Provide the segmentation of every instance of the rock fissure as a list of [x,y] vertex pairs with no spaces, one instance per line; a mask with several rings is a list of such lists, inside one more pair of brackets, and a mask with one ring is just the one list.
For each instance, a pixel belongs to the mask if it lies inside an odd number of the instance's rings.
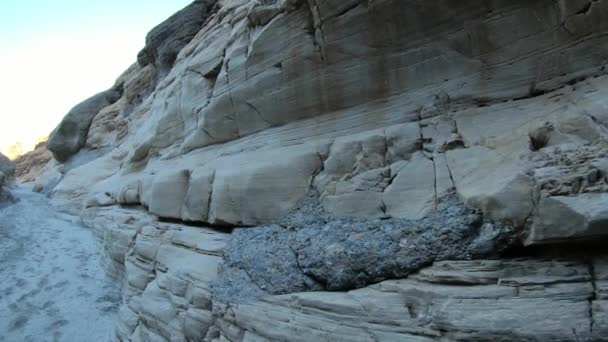
[[592,259],[587,261],[588,265],[588,269],[591,279],[590,281],[592,286],[592,292],[590,296],[588,301],[589,309],[589,331],[593,336],[594,330],[594,326],[595,322],[594,317],[594,310],[593,306],[598,297],[597,292],[598,291],[597,286],[597,278],[594,265],[594,260]]
[[245,101],[245,104],[251,108],[257,115],[262,121],[268,125],[268,127],[272,127],[273,125],[272,123],[265,118],[264,117],[262,114],[254,105],[247,101]]
[[316,0],[305,0],[305,3],[308,9],[311,24],[311,28],[309,33],[312,37],[313,43],[322,61],[326,61],[327,57],[325,49],[325,39],[322,27],[323,23],[321,21],[321,14]]

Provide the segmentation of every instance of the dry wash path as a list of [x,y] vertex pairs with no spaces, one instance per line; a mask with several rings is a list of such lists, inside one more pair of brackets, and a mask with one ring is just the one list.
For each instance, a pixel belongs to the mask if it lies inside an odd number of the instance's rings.
[[120,292],[104,272],[101,266],[100,246],[91,232],[79,224],[78,218],[54,211],[44,196],[20,189],[13,193],[21,200],[16,204],[0,210],[0,341],[104,341],[108,339],[120,297]]

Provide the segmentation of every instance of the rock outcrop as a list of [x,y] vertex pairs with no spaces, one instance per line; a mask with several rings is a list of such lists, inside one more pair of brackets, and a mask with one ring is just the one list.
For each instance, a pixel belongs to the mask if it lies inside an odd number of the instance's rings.
[[[530,341],[604,341],[608,327],[606,319],[608,278],[608,263],[603,247],[580,249],[564,247],[499,259],[487,259],[435,262],[401,279],[387,280],[360,289],[326,292],[318,285],[310,284],[318,291],[269,296],[267,292],[285,284],[279,281],[298,279],[281,276],[281,271],[292,271],[298,267],[283,257],[292,258],[281,244],[273,244],[283,237],[281,231],[272,236],[270,231],[255,234],[256,227],[243,230],[234,242],[229,233],[212,229],[158,221],[143,211],[112,207],[97,207],[84,210],[83,219],[104,241],[108,272],[123,279],[125,302],[121,308],[114,337],[116,341],[358,341],[469,341],[473,340]],[[236,251],[228,245],[248,242],[251,248],[241,252],[249,255],[247,269],[230,273],[229,277],[217,273],[222,267],[222,254]],[[326,260],[346,262],[348,251]],[[269,259],[268,244],[276,248],[276,259]],[[329,246],[323,257],[331,256],[337,248]],[[252,288],[251,274],[261,286]],[[375,237],[365,236],[369,241],[360,244],[371,244]],[[261,260],[254,260],[257,246]],[[356,231],[349,238],[356,240],[359,236]]]
[[7,157],[0,153],[0,207],[13,199],[11,195],[8,191],[9,190],[3,189],[8,182],[10,178],[12,178],[15,171],[16,166],[14,162],[13,162]]
[[148,33],[146,40],[146,45],[140,52],[137,57],[139,65],[144,67],[152,63],[159,71],[161,76],[166,75],[172,67],[179,53],[195,36],[199,32],[210,13],[215,2],[211,0],[195,0],[194,2],[171,17]]
[[0,153],[0,171],[4,176],[9,177],[13,175],[15,171],[16,167],[15,163],[13,162],[7,157]]
[[[546,0],[525,1],[295,0],[198,0],[152,31],[137,62],[117,80],[123,91],[77,106],[56,130],[48,147],[61,162],[79,152],[79,157],[60,166],[51,161],[36,182],[62,204],[77,212],[104,242],[107,271],[126,284],[114,339],[122,341],[603,341],[608,334],[608,255],[601,245],[608,241],[608,87],[607,2]],[[76,130],[69,123],[79,115],[88,118]]]
[[21,156],[15,161],[16,165],[15,176],[17,180],[24,183],[27,182],[33,182],[41,175],[42,171],[52,159],[53,157],[52,153],[46,148],[46,141],[35,146],[34,150],[26,153]]

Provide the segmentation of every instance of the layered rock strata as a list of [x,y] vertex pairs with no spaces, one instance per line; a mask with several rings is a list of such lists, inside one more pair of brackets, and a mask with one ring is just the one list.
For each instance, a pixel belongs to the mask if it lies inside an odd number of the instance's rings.
[[[104,242],[108,271],[125,282],[124,299],[114,339],[138,341],[468,341],[472,340],[535,341],[602,341],[607,336],[605,250],[578,246],[608,239],[608,179],[608,78],[605,74],[608,3],[604,1],[489,1],[223,0],[197,1],[152,31],[138,61],[118,79],[121,91],[111,103],[82,115],[92,121],[63,144],[78,146],[63,165],[48,163],[36,183],[82,216]],[[319,202],[307,202],[311,193]],[[557,245],[561,253],[549,253]]]
[[[241,273],[233,272],[227,278],[217,272],[225,252],[235,254],[229,245],[235,243],[229,233],[206,228],[159,221],[140,210],[107,207],[86,209],[82,219],[101,235],[104,242],[108,271],[124,281],[124,303],[120,309],[114,339],[118,341],[347,341],[469,341],[473,340],[534,341],[604,341],[607,330],[606,311],[608,303],[605,291],[608,286],[607,259],[603,248],[561,248],[494,259],[455,261],[437,261],[401,279],[387,280],[357,290],[331,291],[300,292],[271,296],[264,292],[274,290],[271,286],[285,286],[280,271],[290,264],[276,244],[278,257],[271,268],[262,261],[248,266]],[[264,273],[275,280],[254,290],[249,274]],[[261,258],[267,258],[263,248],[273,240],[260,241],[250,239],[253,248],[259,246]],[[337,260],[344,262],[350,259],[343,255]],[[265,228],[249,228],[249,232]],[[385,238],[380,234],[373,238]]]

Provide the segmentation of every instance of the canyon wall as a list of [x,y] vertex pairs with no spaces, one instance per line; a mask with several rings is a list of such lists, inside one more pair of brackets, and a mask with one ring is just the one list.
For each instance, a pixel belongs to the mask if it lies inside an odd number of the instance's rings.
[[16,165],[7,157],[0,153],[0,208],[5,205],[13,201],[13,198],[10,193],[5,187],[7,186],[9,182],[12,178],[15,171]]
[[77,105],[52,134],[47,148],[36,151],[40,166],[23,168],[20,177],[78,214],[103,242],[107,270],[124,284],[124,299],[114,337],[118,341],[457,341],[486,340],[517,341],[603,341],[608,335],[608,255],[601,247],[608,237],[608,77],[605,70],[608,59],[608,2],[601,0],[466,1],[360,0],[210,0],[196,1],[151,31],[137,62],[120,76],[113,87]]

